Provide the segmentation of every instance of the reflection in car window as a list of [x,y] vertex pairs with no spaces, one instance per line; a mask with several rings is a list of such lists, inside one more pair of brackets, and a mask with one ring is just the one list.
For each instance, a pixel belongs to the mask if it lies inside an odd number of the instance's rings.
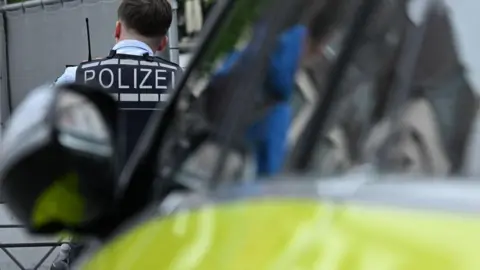
[[[445,176],[459,174],[479,174],[477,163],[480,152],[480,130],[477,119],[478,101],[475,84],[477,73],[475,69],[480,59],[470,52],[467,60],[464,55],[472,45],[466,41],[476,36],[473,32],[467,34],[467,30],[472,28],[470,23],[466,27],[465,20],[476,16],[458,16],[462,13],[467,14],[467,1],[447,1],[447,5],[432,0],[433,5],[424,5],[427,1],[411,1],[408,7],[403,0],[393,1],[383,1],[368,26],[362,43],[351,60],[340,85],[341,96],[329,114],[328,128],[318,139],[318,145],[309,171],[322,175],[343,174],[365,164],[374,164],[378,172]],[[317,84],[321,93],[321,84],[329,75],[327,70],[309,59],[308,68],[324,71],[314,74],[314,81],[321,81]],[[320,50],[326,60],[332,60],[339,52],[333,50],[331,40]],[[409,57],[413,59],[414,66],[406,73],[402,68]],[[412,45],[416,39],[418,55],[412,55]],[[416,6],[412,13],[412,4]]]
[[[470,72],[474,59],[464,60],[460,50],[466,46],[457,46],[459,30],[451,12],[455,7],[442,5],[439,1],[434,1],[418,14],[423,20],[413,19],[406,4],[417,1],[383,0],[375,10],[344,72],[336,89],[338,96],[332,101],[333,107],[327,113],[326,128],[318,137],[312,161],[306,172],[324,176],[346,173],[366,164],[374,165],[377,172],[419,174],[441,176],[475,172],[471,157],[480,156],[480,140],[471,134],[480,134],[480,125],[476,124],[477,98]],[[285,49],[289,40],[281,37],[289,31],[284,30],[277,41],[280,45],[271,50],[268,69],[263,78],[264,83],[256,88],[262,99],[262,89],[269,87],[270,76],[293,77],[292,94],[279,103],[277,99],[265,114],[258,114],[251,124],[259,129],[263,135],[252,140],[246,136],[250,161],[254,160],[256,167],[270,166],[274,163],[262,164],[266,156],[281,156],[282,172],[298,171],[293,162],[297,157],[298,144],[313,117],[315,109],[322,103],[327,94],[326,83],[331,77],[344,49],[343,45],[352,26],[353,17],[359,9],[359,1],[352,0],[328,1],[314,12],[310,11],[300,16],[301,26],[307,28],[305,36],[294,36],[302,45],[302,52],[298,60],[299,66],[292,72],[283,74],[285,65],[274,65],[281,47]],[[231,68],[239,59],[243,59],[242,50],[249,48],[258,26],[254,26],[254,18],[250,20],[241,27],[236,27],[235,34],[230,33],[229,45],[208,53],[208,64],[198,66],[191,75],[187,83],[187,88],[210,92],[222,85],[219,74],[229,74]],[[189,106],[194,112],[176,122],[181,123],[190,118],[191,124],[177,125],[182,128],[196,126],[200,123],[197,116],[209,113],[224,118],[231,104],[218,99],[206,106]],[[272,134],[284,134],[282,130],[272,131],[270,113],[281,108],[280,104],[288,104],[288,138],[285,142],[275,141]],[[260,154],[254,146],[260,141],[277,150]],[[276,168],[266,172],[259,169],[258,173],[266,175],[280,173]],[[244,103],[244,115],[252,109]],[[204,94],[197,94],[193,100],[199,101]],[[229,91],[228,87],[220,87],[222,92]],[[294,51],[293,47],[285,51],[290,53]],[[212,88],[212,82],[216,82],[217,86]],[[243,158],[236,155],[237,162]],[[289,83],[280,83],[279,88]],[[243,123],[233,121],[237,126]]]

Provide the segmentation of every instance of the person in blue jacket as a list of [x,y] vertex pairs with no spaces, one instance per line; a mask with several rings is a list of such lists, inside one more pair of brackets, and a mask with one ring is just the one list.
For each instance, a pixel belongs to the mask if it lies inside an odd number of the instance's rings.
[[[259,121],[252,124],[246,137],[254,148],[256,157],[258,173],[261,176],[267,176],[275,174],[281,171],[286,156],[288,132],[292,116],[292,111],[290,103],[293,94],[295,81],[295,75],[298,68],[304,45],[305,38],[307,31],[305,26],[297,25],[285,31],[279,36],[276,48],[271,56],[268,70],[264,85],[263,91],[276,97],[277,101]],[[242,55],[243,51],[235,51],[229,55],[221,68],[217,71],[217,75],[227,73]]]

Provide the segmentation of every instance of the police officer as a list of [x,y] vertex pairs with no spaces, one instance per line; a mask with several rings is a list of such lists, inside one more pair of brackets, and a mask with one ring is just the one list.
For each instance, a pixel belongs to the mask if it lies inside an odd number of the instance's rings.
[[[116,44],[107,57],[83,63],[76,67],[70,67],[65,70],[64,74],[56,80],[56,84],[76,82],[102,87],[112,95],[119,103],[119,126],[119,143],[118,147],[120,167],[126,162],[153,111],[157,108],[158,103],[168,100],[169,92],[179,77],[181,69],[178,65],[154,56],[154,51],[164,49],[168,42],[166,35],[172,20],[172,10],[168,0],[122,0],[118,9],[118,19],[115,29]],[[75,240],[71,245],[71,250],[66,261],[73,262],[84,247],[82,242]]]
[[120,140],[119,151],[121,163],[124,163],[132,151],[153,110],[156,110],[158,102],[165,102],[168,98],[169,92],[179,77],[181,69],[178,65],[154,56],[154,51],[162,50],[166,47],[168,40],[166,35],[172,20],[172,10],[168,0],[122,0],[118,9],[118,19],[115,29],[116,44],[107,57],[83,63],[76,67],[70,67],[66,69],[64,74],[56,80],[56,84],[71,82],[78,82],[101,87],[108,91],[119,103],[120,113]]

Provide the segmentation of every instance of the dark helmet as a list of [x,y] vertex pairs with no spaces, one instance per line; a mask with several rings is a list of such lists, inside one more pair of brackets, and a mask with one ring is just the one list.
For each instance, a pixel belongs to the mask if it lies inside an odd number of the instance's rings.
[[59,87],[43,86],[32,91],[16,109],[7,124],[1,146],[0,165],[1,195],[8,206],[19,220],[33,232],[54,232],[65,229],[77,229],[86,227],[107,211],[113,201],[115,183],[113,175],[114,159],[113,131],[115,119],[115,103],[108,95],[100,90],[78,85],[67,85]]

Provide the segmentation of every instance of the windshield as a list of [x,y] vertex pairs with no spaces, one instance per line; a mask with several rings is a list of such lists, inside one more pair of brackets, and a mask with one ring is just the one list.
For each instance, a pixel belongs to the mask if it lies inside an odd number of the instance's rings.
[[467,9],[464,2],[444,5],[442,1],[371,0],[367,1],[347,0],[253,1],[220,1],[204,35],[204,40],[187,72],[186,77],[164,118],[166,129],[157,165],[164,177],[171,177],[185,185],[196,188],[207,188],[234,181],[248,181],[280,174],[313,175],[321,177],[344,174],[366,166],[379,173],[392,173],[440,176],[476,174],[475,160],[480,150],[477,127],[476,59],[463,54],[471,48],[465,44],[466,29],[456,12]]
[[[243,91],[264,99],[265,94],[257,92],[279,91],[288,84],[286,77],[292,77],[293,84],[287,97],[271,107],[258,101],[256,106],[265,106],[270,112],[256,116],[266,118],[274,114],[281,115],[282,105],[287,112],[289,123],[283,144],[268,135],[271,123],[263,123],[263,134],[255,139],[265,142],[250,141],[253,163],[259,170],[261,155],[255,147],[285,147],[276,153],[284,157],[280,172],[311,173],[324,176],[341,174],[365,165],[373,165],[378,172],[418,174],[440,176],[463,174],[472,169],[467,168],[470,142],[474,143],[470,134],[475,129],[476,109],[475,77],[468,69],[478,61],[462,62],[463,45],[458,45],[457,14],[451,11],[464,6],[443,5],[439,0],[421,6],[418,1],[380,1],[370,12],[363,29],[353,23],[365,7],[358,1],[346,1],[326,2],[314,9],[299,11],[290,24],[273,34],[276,38],[276,44],[267,49],[268,58],[262,60],[258,52],[251,54],[259,57],[244,72],[244,76],[235,75],[235,69],[224,67],[248,60],[248,49],[258,42],[260,25],[254,18],[234,35],[238,40],[224,47],[216,59],[209,62],[210,71],[202,73],[202,79],[192,77],[187,85],[202,91],[235,91],[219,78],[221,73],[229,80],[237,80],[236,84],[245,84]],[[241,133],[242,120],[237,117],[258,108],[247,104],[240,104],[242,99],[225,100],[210,97],[210,103],[203,104],[210,128],[214,118],[227,118],[216,130],[227,127]],[[283,62],[283,66],[275,66],[276,57],[289,58],[296,48],[293,39],[297,39],[302,51],[296,57],[297,62]],[[319,118],[323,123],[314,140],[306,135]],[[294,35],[294,27],[305,27],[305,35]],[[203,157],[201,168],[211,174],[214,168],[206,165]],[[254,78],[262,68],[253,73],[254,68],[263,65],[265,70],[258,78]],[[352,40],[350,36],[354,28],[362,33]],[[269,15],[260,9],[265,25]],[[341,54],[350,53],[348,59],[341,59]],[[239,78],[256,81],[250,85]],[[253,104],[259,99],[244,99]],[[296,71],[287,70],[286,65],[294,67]],[[270,69],[283,78],[275,78]],[[284,84],[275,87],[275,80]],[[278,145],[268,146],[270,140]],[[279,21],[271,20],[270,27]],[[225,160],[224,165],[236,162]],[[319,108],[328,104],[328,110]],[[243,158],[236,156],[237,164]],[[208,149],[212,156],[216,151]],[[278,128],[275,135],[283,132]],[[318,118],[319,112],[326,116]]]

